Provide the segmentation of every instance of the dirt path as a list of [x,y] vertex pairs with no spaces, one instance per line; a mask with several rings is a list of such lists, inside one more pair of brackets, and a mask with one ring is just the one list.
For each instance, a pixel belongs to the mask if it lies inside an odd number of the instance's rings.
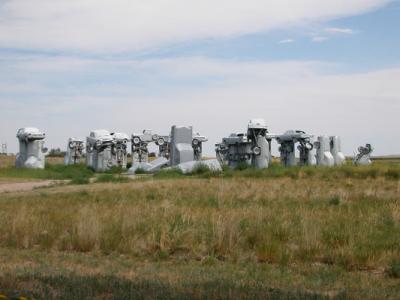
[[65,181],[55,180],[41,180],[43,181],[38,181],[18,182],[9,183],[5,182],[0,182],[0,193],[10,192],[29,191],[30,191],[36,188],[52,186],[60,183]]

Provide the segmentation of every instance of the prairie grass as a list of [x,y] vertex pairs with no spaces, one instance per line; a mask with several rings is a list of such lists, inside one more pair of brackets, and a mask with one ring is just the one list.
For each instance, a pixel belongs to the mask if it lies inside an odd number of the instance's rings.
[[[81,299],[95,297],[136,298],[213,299],[241,298],[246,299],[398,299],[400,295],[399,273],[400,247],[400,182],[397,177],[399,165],[379,164],[363,168],[348,166],[337,168],[298,168],[284,169],[277,165],[262,171],[250,169],[211,174],[206,170],[186,176],[172,169],[157,173],[152,180],[118,182],[119,174],[102,174],[98,183],[78,187],[62,186],[23,193],[0,194],[0,258],[4,265],[0,266],[0,291],[11,293],[19,291],[41,298]],[[62,260],[67,256],[68,264]]]
[[341,181],[325,181],[302,179],[249,180],[245,178],[219,179],[203,179],[142,182],[136,186],[132,183],[99,186],[92,193],[82,191],[63,193],[61,187],[56,195],[49,190],[28,197],[19,195],[3,195],[0,204],[0,246],[21,249],[33,249],[38,247],[44,250],[91,252],[103,254],[118,253],[135,257],[171,257],[182,255],[189,259],[200,259],[211,256],[219,260],[265,262],[285,265],[302,262],[332,264],[351,270],[376,269],[398,259],[400,251],[400,227],[399,186],[398,182],[382,179],[360,181],[348,179]]

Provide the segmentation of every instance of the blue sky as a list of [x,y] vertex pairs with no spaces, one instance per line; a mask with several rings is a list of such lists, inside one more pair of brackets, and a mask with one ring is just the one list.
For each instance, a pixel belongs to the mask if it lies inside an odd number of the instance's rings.
[[[396,1],[378,9],[359,15],[341,18],[322,23],[307,24],[303,26],[256,33],[233,38],[201,40],[197,42],[185,43],[152,51],[142,57],[158,57],[203,56],[221,59],[250,60],[314,60],[334,62],[345,65],[346,69],[353,71],[364,71],[370,69],[391,67],[400,65],[400,2]],[[328,32],[331,28],[342,29],[351,29],[353,33]],[[313,37],[322,37],[327,39],[319,42],[312,41]]]
[[149,128],[166,135],[173,124],[191,124],[202,134],[210,137],[205,150],[212,155],[215,143],[231,132],[244,131],[249,118],[262,117],[267,120],[270,132],[279,133],[289,129],[302,129],[313,134],[342,135],[344,153],[352,154],[359,145],[371,141],[377,154],[400,154],[400,141],[396,130],[399,126],[400,95],[400,2],[381,0],[328,0],[324,1],[308,0],[191,1],[173,0],[168,2],[157,0],[149,2],[121,0],[112,1],[100,0],[50,1],[0,0],[0,142],[7,142],[12,151],[17,151],[16,130],[24,126],[37,126],[48,134],[48,147],[64,147],[69,136],[84,138],[91,129],[102,128],[130,133]]

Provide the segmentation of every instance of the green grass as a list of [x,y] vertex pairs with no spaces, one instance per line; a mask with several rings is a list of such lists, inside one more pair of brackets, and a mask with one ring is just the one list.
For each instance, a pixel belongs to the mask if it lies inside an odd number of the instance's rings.
[[185,177],[202,178],[222,177],[227,178],[262,178],[266,179],[273,178],[290,178],[294,179],[303,178],[317,178],[325,180],[349,178],[356,179],[373,179],[383,177],[392,180],[400,180],[400,165],[395,163],[391,164],[383,163],[375,163],[369,166],[356,166],[349,164],[336,167],[321,167],[317,166],[295,167],[285,167],[277,163],[273,163],[267,169],[259,170],[245,165],[241,165],[236,169],[231,169],[227,167],[223,167],[223,172],[217,172],[210,170],[206,165],[201,165],[191,173],[185,175],[176,169],[161,170],[160,172],[155,173],[154,178],[167,179],[181,178]]
[[256,178],[260,179],[289,178],[295,179],[302,178],[318,178],[324,180],[349,178],[354,179],[372,179],[382,177],[392,180],[400,180],[400,166],[396,164],[391,165],[380,163],[369,166],[359,166],[347,165],[336,167],[318,167],[314,166],[302,167],[284,167],[279,164],[274,163],[266,169],[260,170],[247,166],[243,166],[236,169],[231,169],[225,166],[222,172],[217,172],[210,170],[206,165],[201,165],[188,174],[184,175],[177,169],[172,169],[162,170],[154,174],[154,178],[165,179],[173,179],[189,177],[196,178],[211,178],[215,177],[232,178]]
[[179,169],[171,168],[172,169],[167,169],[161,170],[155,173],[153,177],[157,179],[174,179],[181,178],[184,176],[180,170]]
[[76,176],[71,179],[70,184],[81,185],[85,184],[89,184],[90,182],[90,177],[88,176],[83,175],[81,176]]
[[[279,164],[273,163],[265,170],[258,170],[247,166],[243,166],[235,170],[224,167],[223,172],[217,172],[210,170],[207,166],[203,165],[198,166],[191,174],[184,175],[177,169],[170,169],[162,170],[154,174],[154,178],[159,179],[172,179],[192,177],[195,178],[211,178],[215,177],[234,178],[290,178],[294,179],[303,178],[319,178],[324,180],[349,178],[360,179],[377,178],[384,177],[390,180],[400,180],[400,164],[375,163],[369,166],[359,166],[347,165],[336,167],[317,167],[313,166],[305,167],[284,167]],[[64,165],[52,164],[47,166],[44,170],[8,168],[0,168],[0,177],[21,178],[48,179],[70,179],[74,183],[87,183],[95,173],[83,164],[66,166]],[[100,179],[109,182],[127,182],[118,175],[123,172],[122,168],[114,167],[105,173],[105,176]],[[138,174],[142,173],[139,169]]]
[[124,172],[125,170],[120,166],[112,166],[110,169],[105,172],[105,173],[110,174],[120,174]]
[[400,178],[400,165],[396,164],[391,165],[389,164],[376,163],[369,166],[354,166],[349,164],[336,167],[321,167],[317,166],[295,167],[284,167],[279,164],[274,164],[269,165],[269,168],[263,170],[259,170],[252,168],[246,168],[235,170],[225,170],[224,176],[231,177],[236,177],[234,176],[253,178],[255,177],[260,178],[280,178],[287,177],[296,179],[297,178],[308,178],[337,179],[348,178],[364,179],[371,178],[384,177],[396,180]]
[[50,165],[46,165],[45,169],[29,169],[10,167],[12,168],[4,168],[0,169],[0,177],[17,178],[45,179],[60,180],[72,180],[72,182],[79,183],[87,182],[89,178],[93,176],[94,172],[88,168],[83,164],[71,165],[63,165],[59,164],[55,165],[51,164]]
[[111,173],[113,174],[101,174],[96,178],[96,182],[99,183],[103,183],[107,182],[112,183],[124,183],[129,182],[129,178],[126,177],[121,175],[115,175],[115,173]]
[[137,170],[136,168],[135,174],[139,174],[137,175],[142,174],[146,174],[147,173],[144,169],[140,168],[138,168]]

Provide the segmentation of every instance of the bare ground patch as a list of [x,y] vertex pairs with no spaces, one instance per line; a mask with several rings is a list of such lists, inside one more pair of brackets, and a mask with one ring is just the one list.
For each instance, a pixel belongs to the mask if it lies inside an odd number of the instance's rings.
[[20,192],[23,191],[30,191],[36,188],[54,186],[65,182],[66,181],[58,180],[43,180],[41,181],[25,181],[21,182],[21,181],[18,182],[0,181],[0,193]]

